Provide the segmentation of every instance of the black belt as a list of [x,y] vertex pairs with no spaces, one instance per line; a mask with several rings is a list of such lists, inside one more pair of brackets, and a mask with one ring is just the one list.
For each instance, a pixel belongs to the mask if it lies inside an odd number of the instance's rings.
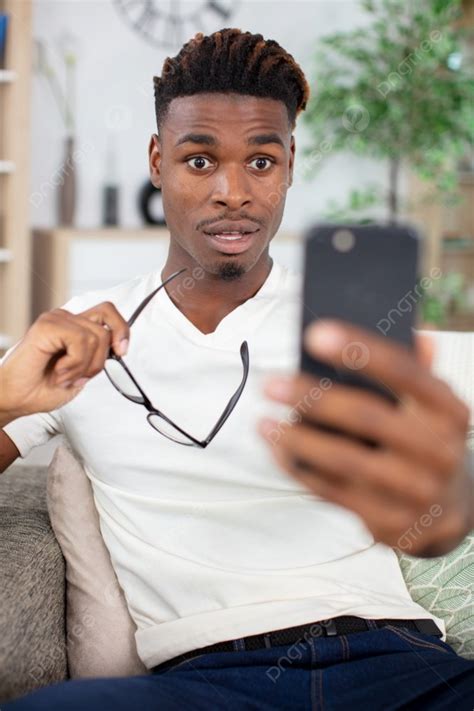
[[[335,618],[277,630],[266,633],[254,635],[243,638],[246,651],[293,644],[310,640],[315,637],[328,637],[379,629],[389,625],[396,628],[401,628],[442,638],[442,632],[432,619],[412,619],[408,620],[392,619],[367,620],[363,618],[351,616],[341,616]],[[213,644],[186,652],[151,669],[152,673],[163,671],[170,667],[197,656],[217,652],[226,652],[237,651],[233,640]]]

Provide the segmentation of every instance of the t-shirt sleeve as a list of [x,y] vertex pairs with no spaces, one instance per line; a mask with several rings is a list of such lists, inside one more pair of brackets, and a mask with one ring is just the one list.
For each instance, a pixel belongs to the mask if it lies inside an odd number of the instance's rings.
[[[17,448],[22,458],[28,456],[32,449],[45,443],[54,436],[63,432],[60,410],[56,410],[48,413],[37,413],[18,418],[3,427],[3,430],[13,442]],[[16,344],[8,350],[0,361],[1,365],[18,344]]]
[[63,432],[61,418],[58,411],[47,413],[37,413],[16,419],[2,428],[7,435],[13,442],[17,448],[22,458],[27,457],[31,450],[36,447],[46,443],[53,437]]
[[[47,443],[50,439],[59,434],[64,434],[63,425],[61,415],[61,408],[47,413],[37,413],[18,418],[2,428],[18,449],[21,457],[24,458],[36,447]],[[62,308],[75,313],[79,311],[79,299],[76,297],[66,303]],[[0,360],[0,365],[6,360],[9,355],[17,346],[19,342],[16,342],[5,354]]]

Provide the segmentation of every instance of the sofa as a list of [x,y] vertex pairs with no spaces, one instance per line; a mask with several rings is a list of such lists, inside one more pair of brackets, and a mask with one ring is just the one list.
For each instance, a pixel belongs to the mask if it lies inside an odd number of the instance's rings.
[[[24,694],[38,687],[69,678],[67,652],[65,563],[61,549],[51,526],[47,505],[46,488],[48,471],[46,467],[30,467],[15,464],[0,477],[0,703]],[[438,573],[448,560],[450,566],[447,577],[451,582],[454,578],[453,568],[460,581],[458,588],[469,594],[461,624],[466,634],[459,636],[458,653],[474,658],[474,605],[472,599],[474,584],[474,531],[459,548],[452,558],[437,559],[435,574],[433,562],[401,556],[400,563],[413,598],[439,616],[440,589],[452,601],[451,591]],[[440,333],[434,335],[437,347],[434,368],[474,410],[474,379],[472,370],[474,361],[474,334]],[[468,434],[468,446],[474,451],[474,426]],[[424,604],[431,594],[431,605]],[[447,639],[452,643],[458,639],[454,636]],[[452,624],[459,625],[459,616]],[[466,563],[460,568],[459,559]]]
[[0,702],[22,695],[38,687],[68,678],[66,647],[65,605],[66,591],[64,557],[51,527],[46,500],[47,469],[14,465],[0,477]]

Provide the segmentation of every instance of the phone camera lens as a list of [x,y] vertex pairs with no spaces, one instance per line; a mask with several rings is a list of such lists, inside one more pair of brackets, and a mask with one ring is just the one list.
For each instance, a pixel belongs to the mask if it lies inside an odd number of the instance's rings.
[[354,233],[347,229],[340,229],[335,232],[332,236],[332,244],[335,250],[342,252],[347,252],[353,249],[355,242],[355,237]]

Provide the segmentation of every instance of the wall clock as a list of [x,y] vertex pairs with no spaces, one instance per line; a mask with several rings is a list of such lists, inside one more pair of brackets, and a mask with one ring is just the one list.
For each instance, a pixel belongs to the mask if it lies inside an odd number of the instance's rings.
[[178,49],[198,31],[208,34],[222,27],[228,26],[228,22],[241,0],[173,0],[113,0],[115,6],[128,25],[152,45],[160,47]]

